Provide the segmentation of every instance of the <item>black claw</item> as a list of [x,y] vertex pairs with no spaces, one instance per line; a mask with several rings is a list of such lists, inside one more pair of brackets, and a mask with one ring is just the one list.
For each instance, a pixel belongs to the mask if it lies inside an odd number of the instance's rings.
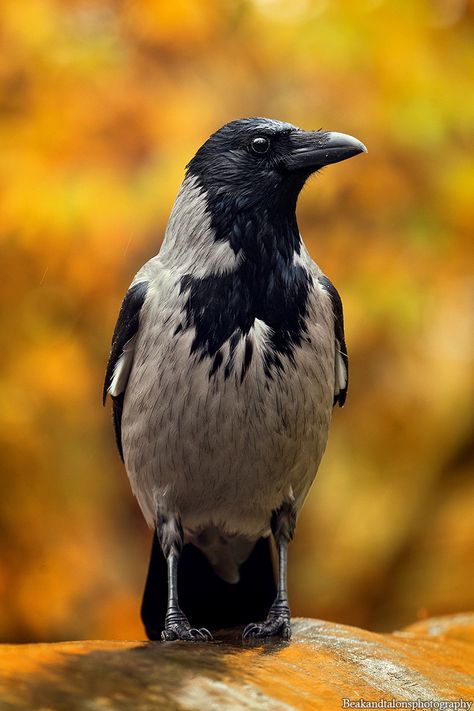
[[162,641],[171,641],[175,640],[186,641],[192,641],[199,642],[211,640],[213,639],[211,634],[207,629],[203,628],[199,629],[190,627],[189,624],[180,623],[176,623],[167,626],[166,629],[162,631],[161,635]]
[[204,640],[204,636],[199,629],[195,628],[190,628],[188,631],[188,638],[193,640],[194,641],[200,641]]
[[242,635],[244,639],[251,638],[253,631],[258,629],[258,625],[254,623],[250,623],[245,627],[243,631],[243,635]]
[[200,628],[200,632],[203,636],[206,641],[212,641],[213,639],[213,637],[210,631],[206,628]]
[[251,623],[246,626],[242,635],[244,640],[261,639],[277,636],[285,640],[289,640],[291,636],[291,627],[289,618],[278,616],[279,617],[269,616],[265,622],[261,623]]

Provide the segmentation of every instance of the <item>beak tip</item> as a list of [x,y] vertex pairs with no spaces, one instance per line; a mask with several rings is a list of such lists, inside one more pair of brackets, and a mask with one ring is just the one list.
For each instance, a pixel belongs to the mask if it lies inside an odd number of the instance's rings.
[[342,161],[362,153],[368,153],[367,148],[361,141],[350,135],[342,133],[329,131],[303,132],[297,136],[302,139],[303,144],[295,148],[287,160],[286,167],[292,170],[308,170],[308,174],[328,165]]
[[329,139],[327,143],[328,146],[351,148],[356,152],[354,155],[358,153],[366,153],[368,152],[367,148],[361,141],[354,137],[350,135],[337,132],[329,132],[328,135]]

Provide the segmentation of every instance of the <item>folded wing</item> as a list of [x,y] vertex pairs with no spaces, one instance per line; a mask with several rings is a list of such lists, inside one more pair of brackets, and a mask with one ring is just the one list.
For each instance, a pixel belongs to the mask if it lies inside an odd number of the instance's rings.
[[122,460],[123,454],[121,436],[121,423],[124,397],[133,360],[136,339],[139,327],[141,309],[145,300],[148,288],[148,281],[139,281],[131,286],[123,301],[113,335],[111,350],[106,371],[103,392],[103,399],[104,405],[108,393],[112,396],[113,408],[113,419],[117,446]]
[[336,350],[335,367],[335,375],[334,406],[337,402],[341,408],[344,404],[346,399],[348,384],[348,355],[345,341],[344,328],[343,308],[341,299],[337,290],[328,278],[321,274],[318,279],[321,285],[329,295],[331,300],[334,318],[335,346]]

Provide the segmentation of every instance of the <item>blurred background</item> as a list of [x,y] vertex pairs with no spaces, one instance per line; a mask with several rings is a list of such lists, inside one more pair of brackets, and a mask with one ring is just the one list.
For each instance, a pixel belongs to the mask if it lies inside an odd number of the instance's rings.
[[311,181],[299,200],[299,224],[311,254],[338,287],[345,305],[351,372],[348,405],[335,413],[328,451],[302,515],[290,558],[290,592],[293,612],[386,631],[424,617],[474,608],[473,447],[473,288],[474,172],[474,7],[465,0],[205,0],[27,0],[2,0],[0,23],[0,236],[2,345],[0,351],[0,640],[7,641],[142,637],[139,608],[151,541],[114,446],[110,410],[101,406],[102,381],[112,333],[122,298],[139,265],[156,253],[186,163],[209,134],[233,118],[258,115],[354,134],[368,145],[369,155],[328,169]]

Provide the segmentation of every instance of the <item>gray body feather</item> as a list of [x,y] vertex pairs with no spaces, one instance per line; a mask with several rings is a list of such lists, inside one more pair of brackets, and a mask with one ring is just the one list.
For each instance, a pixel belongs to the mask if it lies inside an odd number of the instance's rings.
[[[245,357],[244,337],[238,341],[234,354],[235,369],[227,378],[222,367],[210,378],[210,358],[191,351],[195,328],[182,328],[186,296],[181,287],[181,278],[190,271],[195,275],[223,274],[237,267],[239,257],[225,241],[216,242],[206,207],[205,191],[190,176],[184,182],[174,206],[160,252],[141,269],[133,283],[146,282],[148,289],[140,312],[138,332],[128,342],[115,368],[109,391],[114,396],[124,395],[121,428],[124,459],[131,486],[149,526],[154,526],[158,512],[173,537],[173,527],[181,520],[185,538],[203,550],[219,575],[230,582],[238,581],[238,569],[259,537],[270,533],[271,513],[285,501],[293,501],[299,511],[313,481],[326,445],[334,398],[346,383],[347,373],[336,342],[333,308],[330,296],[318,280],[322,273],[303,247],[294,257],[310,276],[310,290],[306,318],[306,334],[294,351],[292,364],[282,355],[283,366],[270,379],[265,371],[265,354],[270,333],[269,325],[257,318],[247,337],[252,341],[253,356],[243,381],[239,365]],[[230,345],[222,346],[224,362]]]

